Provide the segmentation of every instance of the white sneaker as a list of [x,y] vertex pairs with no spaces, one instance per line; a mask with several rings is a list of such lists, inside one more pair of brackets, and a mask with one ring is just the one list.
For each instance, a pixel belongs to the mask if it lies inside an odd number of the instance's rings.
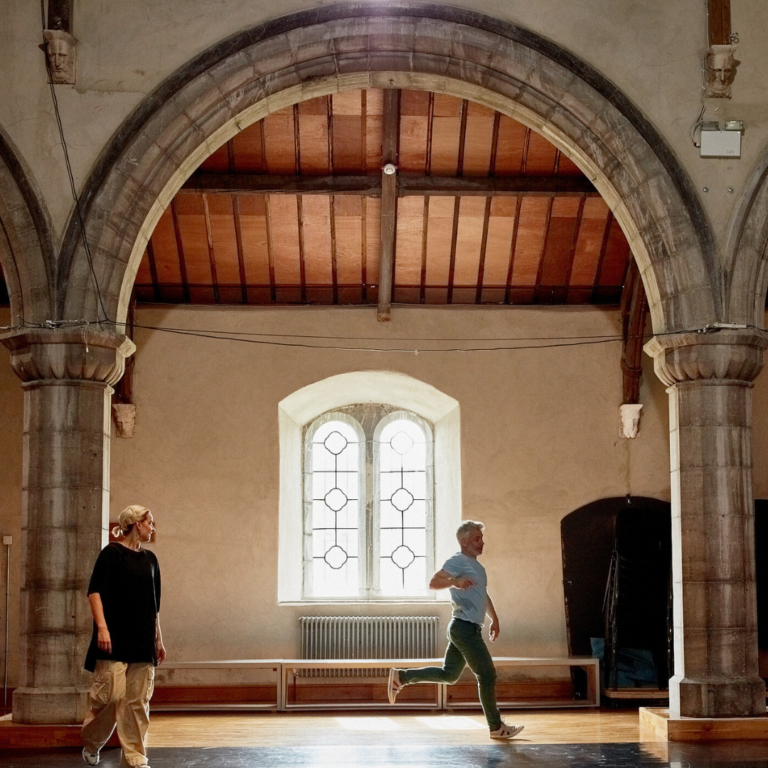
[[499,728],[490,731],[490,739],[503,740],[512,739],[524,729],[524,725],[509,725],[503,722]]
[[403,686],[399,678],[399,673],[397,669],[392,668],[389,673],[387,689],[388,700],[390,704],[395,704],[396,698]]
[[83,748],[82,753],[82,757],[84,761],[87,765],[94,766],[98,765],[100,760],[100,756],[98,752],[94,753],[88,752],[87,748]]

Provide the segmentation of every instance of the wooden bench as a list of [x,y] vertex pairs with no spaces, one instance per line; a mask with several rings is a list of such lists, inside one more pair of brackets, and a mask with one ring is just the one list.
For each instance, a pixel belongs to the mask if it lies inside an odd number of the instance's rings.
[[[158,669],[155,696],[151,705],[152,711],[235,711],[266,710],[277,711],[300,710],[414,709],[447,710],[481,707],[474,691],[468,699],[449,695],[450,686],[440,684],[409,686],[399,697],[395,705],[389,705],[381,678],[365,678],[354,687],[368,694],[366,698],[343,698],[335,700],[299,700],[298,690],[310,691],[315,684],[297,686],[297,672],[304,670],[347,670],[405,668],[442,665],[442,658],[422,659],[331,659],[323,660],[289,659],[222,660],[185,662],[167,662]],[[565,698],[559,699],[499,699],[501,709],[521,708],[598,707],[600,702],[599,660],[589,657],[494,657],[496,668],[515,667],[519,668],[562,667],[582,669],[586,677],[586,696],[582,699]],[[175,672],[187,670],[195,672],[234,670],[267,669],[275,673],[274,687],[246,683],[205,685],[175,682]],[[270,689],[269,700],[249,695],[258,690],[260,695],[266,687]]]

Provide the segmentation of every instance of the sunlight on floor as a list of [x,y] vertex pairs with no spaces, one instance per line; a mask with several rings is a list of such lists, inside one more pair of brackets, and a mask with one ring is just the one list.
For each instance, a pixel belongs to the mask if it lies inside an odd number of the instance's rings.
[[387,717],[358,717],[354,718],[338,717],[334,719],[343,727],[350,730],[367,731],[391,731],[398,730],[402,727],[398,723]]
[[462,731],[485,729],[487,726],[469,717],[463,716],[458,716],[436,717],[416,717],[415,719],[426,726],[437,730]]

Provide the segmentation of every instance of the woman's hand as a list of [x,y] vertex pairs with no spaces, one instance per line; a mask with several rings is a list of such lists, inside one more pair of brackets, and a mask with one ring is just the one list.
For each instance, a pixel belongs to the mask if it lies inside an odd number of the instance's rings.
[[157,640],[155,645],[156,650],[157,664],[160,665],[165,661],[167,657],[167,653],[165,648],[161,640]]
[[111,655],[112,649],[111,637],[108,629],[106,625],[98,627],[98,633],[97,644],[99,649]]
[[498,618],[492,619],[489,631],[489,641],[494,642],[499,637],[500,633],[500,627]]

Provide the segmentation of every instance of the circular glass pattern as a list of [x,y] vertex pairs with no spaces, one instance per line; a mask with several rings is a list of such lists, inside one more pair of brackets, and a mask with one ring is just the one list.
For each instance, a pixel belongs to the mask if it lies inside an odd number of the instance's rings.
[[411,549],[405,545],[401,545],[393,551],[391,557],[394,563],[400,568],[404,570],[410,566],[415,559],[415,555]]
[[337,570],[344,566],[348,559],[348,555],[344,549],[338,545],[334,545],[326,552],[323,558],[330,568]]
[[394,435],[390,442],[391,447],[400,455],[404,455],[410,451],[414,444],[414,442],[410,435],[402,431]]
[[414,497],[409,491],[404,488],[399,488],[392,496],[390,500],[394,507],[401,512],[403,512],[410,508],[414,501]]
[[334,488],[328,492],[324,498],[324,502],[329,508],[335,512],[337,512],[344,508],[348,502],[348,498],[342,490],[338,488]]
[[328,451],[334,455],[338,455],[348,446],[348,441],[339,431],[332,431],[324,441],[324,445]]

